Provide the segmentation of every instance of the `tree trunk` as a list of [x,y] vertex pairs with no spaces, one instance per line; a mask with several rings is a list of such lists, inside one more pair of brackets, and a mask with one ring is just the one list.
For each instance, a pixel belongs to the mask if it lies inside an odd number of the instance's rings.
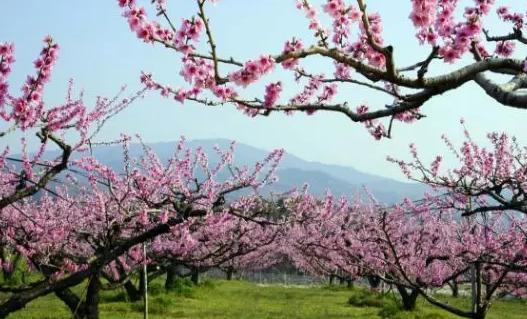
[[142,296],[140,290],[129,280],[124,284],[124,288],[131,302],[135,302],[140,300]]
[[459,297],[459,287],[456,281],[454,280],[448,283],[448,284],[452,291],[452,297],[456,298]]
[[69,308],[72,314],[74,319],[99,319],[99,299],[101,286],[100,273],[97,272],[90,276],[86,293],[86,298],[84,302],[72,291],[68,288],[60,291],[56,291],[55,295],[61,299]]
[[86,305],[86,319],[99,319],[99,307],[101,284],[100,277],[100,273],[96,271],[90,278],[87,290],[85,303]]
[[231,281],[233,277],[234,271],[232,267],[228,267],[230,268],[227,268],[226,273],[226,279],[229,281]]
[[196,285],[200,284],[199,283],[199,273],[198,269],[194,268],[191,271],[191,281]]
[[330,274],[329,279],[329,284],[330,286],[334,284],[335,276],[334,274]]
[[367,279],[371,289],[376,289],[380,287],[381,281],[379,277],[377,276],[370,276],[372,275],[368,276],[367,275]]
[[354,287],[354,283],[352,279],[347,279],[347,288],[348,288],[350,289]]
[[58,291],[55,292],[55,295],[65,303],[70,310],[72,314],[74,319],[81,319],[85,318],[86,312],[85,303],[81,301],[79,297],[72,291],[69,288],[64,290]]
[[175,288],[177,276],[178,276],[177,267],[177,266],[172,264],[167,267],[167,270],[165,284],[165,289],[168,290]]
[[396,285],[396,287],[401,297],[403,309],[407,311],[410,311],[415,309],[417,297],[418,297],[418,291],[414,289],[411,289],[409,294],[406,288],[404,286]]
[[481,264],[476,261],[472,268],[472,304],[474,316],[473,319],[485,319],[488,307],[483,300],[482,283],[483,285]]

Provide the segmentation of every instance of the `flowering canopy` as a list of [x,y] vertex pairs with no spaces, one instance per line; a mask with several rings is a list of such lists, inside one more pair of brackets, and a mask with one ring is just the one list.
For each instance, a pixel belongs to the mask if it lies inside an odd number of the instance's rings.
[[[232,104],[250,116],[265,115],[275,112],[304,112],[310,115],[317,111],[341,112],[354,122],[361,122],[376,139],[389,137],[394,120],[410,123],[423,118],[422,107],[432,98],[470,82],[475,82],[488,95],[502,105],[519,108],[526,108],[527,96],[520,91],[526,84],[524,56],[514,59],[515,45],[527,43],[523,36],[524,14],[497,4],[495,0],[467,1],[413,0],[409,17],[416,30],[415,39],[422,45],[430,48],[429,55],[409,66],[398,65],[393,52],[400,48],[384,43],[382,12],[368,12],[365,0],[324,0],[320,6],[308,0],[295,0],[297,9],[305,14],[308,27],[313,33],[313,40],[293,37],[284,44],[282,52],[263,52],[258,56],[246,61],[223,56],[225,49],[214,39],[214,23],[207,15],[207,11],[215,9],[208,5],[219,1],[196,0],[196,15],[182,18],[182,25],[175,25],[168,12],[166,1],[152,1],[158,18],[152,18],[136,0],[118,1],[131,30],[143,41],[150,44],[159,44],[180,54],[182,63],[180,74],[187,83],[186,87],[176,88],[157,82],[151,73],[142,73],[141,80],[146,87],[182,102],[190,100],[207,105]],[[361,86],[388,97],[392,102],[382,109],[363,104],[354,107],[345,102],[334,102],[343,99],[337,94],[351,85]],[[286,82],[268,82],[265,77],[279,66],[291,73],[300,87],[297,94],[287,98],[281,96]],[[505,25],[509,25],[512,33],[501,36],[491,36],[484,24],[490,15],[497,15]],[[334,64],[333,74],[312,74],[307,61],[317,56]],[[262,97],[247,97],[244,88],[255,83],[263,83],[265,91]],[[456,64],[454,71],[432,76],[428,71],[438,63]],[[500,73],[512,76],[510,81],[501,85],[487,75]],[[205,52],[197,45],[200,41],[207,44],[209,49]],[[381,122],[382,117],[390,119],[388,126]],[[295,90],[297,86],[290,82],[286,85]]]

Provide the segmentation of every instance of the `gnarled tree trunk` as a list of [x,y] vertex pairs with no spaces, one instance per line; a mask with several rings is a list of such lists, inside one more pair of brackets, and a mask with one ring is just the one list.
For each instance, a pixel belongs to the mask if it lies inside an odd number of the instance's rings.
[[404,310],[409,311],[414,310],[416,305],[416,301],[419,294],[418,290],[414,289],[410,289],[410,292],[408,292],[407,288],[403,286],[397,285],[396,286],[396,287],[401,297],[402,302],[402,306]]
[[86,315],[85,303],[74,293],[70,288],[54,292],[56,296],[63,301],[70,310],[72,314],[74,319],[84,319]]
[[85,302],[86,314],[85,319],[99,319],[99,306],[101,285],[100,272],[96,272],[90,277],[89,282],[87,289]]

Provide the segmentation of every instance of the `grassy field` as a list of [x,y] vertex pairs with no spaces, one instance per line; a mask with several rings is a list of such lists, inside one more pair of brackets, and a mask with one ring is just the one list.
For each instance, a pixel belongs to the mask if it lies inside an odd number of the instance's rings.
[[[361,319],[372,318],[429,319],[457,318],[428,305],[420,299],[417,311],[409,313],[396,310],[394,296],[380,297],[358,288],[351,289],[330,287],[286,287],[279,285],[264,286],[240,281],[216,281],[206,281],[198,287],[191,287],[183,282],[176,291],[165,292],[160,283],[154,283],[151,288],[150,310],[150,318],[155,319],[167,318],[212,319],[265,319],[292,318],[312,319],[319,318],[330,319],[345,318]],[[127,319],[142,318],[142,303],[127,303],[123,291],[103,292],[101,308],[101,319]],[[11,315],[8,319],[66,319],[71,317],[68,311],[58,299],[51,295],[32,302],[24,310]],[[503,301],[499,300],[494,302],[488,317],[492,319],[527,319],[527,303],[523,301]],[[447,299],[452,304],[468,303],[467,299]],[[353,295],[354,305],[350,305],[348,301]]]

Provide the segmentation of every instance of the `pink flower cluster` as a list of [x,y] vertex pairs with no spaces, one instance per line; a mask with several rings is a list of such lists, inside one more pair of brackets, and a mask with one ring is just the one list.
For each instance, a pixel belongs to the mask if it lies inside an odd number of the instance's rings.
[[325,12],[326,12],[335,18],[340,17],[345,10],[346,10],[346,6],[343,0],[328,0],[326,4],[323,7]]
[[58,53],[58,45],[54,43],[51,37],[46,37],[44,40],[45,46],[42,50],[39,57],[34,61],[34,65],[37,71],[37,76],[29,76],[22,88],[23,95],[11,102],[13,107],[10,117],[16,121],[22,130],[24,130],[34,125],[36,121],[38,121],[43,111],[42,95],[45,83],[49,81],[53,67],[57,59]]
[[196,87],[203,88],[211,88],[215,86],[215,78],[214,67],[212,63],[204,59],[196,58],[187,58],[189,57],[183,59],[183,66],[180,74],[188,83],[192,84]]
[[205,26],[201,18],[197,17],[193,17],[192,19],[184,19],[180,28],[176,34],[174,41],[174,46],[184,53],[190,53],[194,48],[187,43],[192,42],[197,42]]
[[263,55],[259,59],[246,62],[243,68],[233,73],[229,74],[229,79],[238,85],[245,87],[257,81],[264,75],[270,72],[273,68],[275,63],[272,57]]
[[[197,17],[190,19],[183,19],[181,27],[176,31],[163,27],[158,23],[148,19],[145,8],[136,6],[135,1],[131,0],[118,0],[119,6],[126,9],[123,14],[127,19],[131,30],[136,33],[137,37],[148,43],[156,41],[161,42],[185,54],[191,53],[194,49],[191,43],[197,41],[204,27],[203,21]],[[156,0],[156,7],[159,13],[165,10],[166,0]]]
[[[14,54],[14,45],[9,43],[0,43],[0,112],[4,113],[4,107],[5,99],[8,93],[8,83],[7,79],[11,71],[11,64],[15,61]],[[3,118],[7,117],[7,114],[0,114],[1,117]]]
[[228,101],[234,99],[238,95],[236,91],[232,88],[228,86],[224,85],[219,85],[221,86],[215,86],[212,90],[214,95],[220,99],[222,101]]
[[512,41],[499,41],[496,46],[495,53],[500,56],[506,57],[510,57],[513,53],[515,48],[515,43]]
[[[300,51],[304,48],[303,42],[299,39],[293,38],[292,40],[288,41],[284,44],[284,48],[281,55],[285,55]],[[281,63],[281,65],[286,69],[293,69],[298,66],[298,59],[288,59]]]
[[325,103],[330,102],[337,93],[337,91],[338,87],[336,83],[331,83],[333,84],[324,85],[323,88],[322,92],[318,97],[317,99],[318,103]]
[[317,11],[315,7],[310,4],[305,0],[297,0],[296,5],[297,9],[302,10],[305,12],[306,17],[309,21],[309,29],[315,31],[315,35],[324,39],[327,35],[327,31],[322,27],[320,22],[317,16]]
[[264,106],[268,108],[269,108],[273,107],[279,98],[282,90],[282,86],[281,82],[275,82],[277,83],[272,83],[266,86],[265,91]]
[[175,100],[182,103],[190,96],[198,94],[200,91],[199,87],[192,90],[178,89],[176,90],[167,85],[162,85],[157,82],[152,78],[152,74],[143,72],[140,77],[141,83],[148,89],[156,90],[160,92],[162,96],[167,97],[172,95]]
[[414,26],[419,27],[428,27],[432,26],[435,20],[435,15],[436,17],[438,7],[437,6],[437,1],[423,0],[412,0],[412,10],[410,16],[411,21],[413,22]]
[[524,14],[515,12],[510,12],[508,7],[502,6],[497,9],[497,13],[500,19],[506,22],[514,23],[513,24],[515,29],[521,30],[523,28],[524,24]]
[[482,31],[481,21],[483,16],[487,16],[495,0],[485,0],[477,1],[473,7],[465,7],[463,16],[465,21],[456,23],[454,19],[458,3],[457,0],[438,1],[432,0],[414,0],[412,10],[410,17],[414,25],[418,30],[417,37],[421,43],[427,43],[431,45],[438,45],[438,40],[442,39],[443,43],[441,44],[439,53],[446,61],[451,63],[462,57],[465,53],[469,51],[473,40],[477,40]]
[[352,69],[348,66],[344,64],[338,62],[334,62],[335,68],[334,76],[338,79],[351,79],[351,71]]
[[[363,122],[364,126],[366,127],[368,131],[376,140],[380,140],[383,137],[387,136],[387,133],[385,128],[383,124],[375,120],[368,120]],[[356,113],[360,115],[360,114],[364,114],[368,112],[369,111],[369,107],[367,105],[363,104],[356,108]]]
[[309,103],[311,99],[322,86],[323,82],[322,81],[324,77],[321,75],[319,75],[309,79],[309,80],[302,92],[297,95],[290,100],[290,104],[297,105],[302,105],[307,104]]
[[[368,42],[368,37],[363,25],[361,22],[360,27],[360,38],[356,42],[349,44],[346,48],[352,55],[355,59],[364,59],[371,65],[382,69],[386,63],[384,55],[371,47]],[[377,13],[368,15],[368,19],[370,24],[370,33],[374,42],[379,45],[383,45],[382,30],[383,30],[381,16]]]
[[[159,29],[159,25],[151,23],[147,18],[146,14],[146,10],[142,7],[139,8],[134,6],[134,1],[128,1],[129,9],[125,11],[124,15],[127,19],[131,30],[135,32],[138,38],[139,38],[146,42],[152,42],[154,39],[154,34],[156,33],[156,29]],[[119,0],[120,4],[122,3],[126,3],[126,1]]]
[[417,119],[418,114],[418,110],[411,110],[413,111],[409,111],[400,113],[394,115],[394,119],[398,120],[405,123],[411,123],[416,121]]
[[346,6],[343,0],[328,0],[326,4],[323,7],[325,12],[329,14],[333,19],[333,31],[332,42],[336,45],[344,47],[346,43],[346,39],[348,39],[351,31],[351,27],[352,23],[359,21],[362,15],[362,14],[356,7],[352,6]]

